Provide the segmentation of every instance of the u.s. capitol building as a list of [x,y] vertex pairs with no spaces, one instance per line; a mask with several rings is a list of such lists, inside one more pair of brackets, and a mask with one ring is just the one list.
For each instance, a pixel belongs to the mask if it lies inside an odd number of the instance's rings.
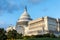
[[29,36],[34,35],[40,35],[48,33],[54,33],[58,34],[60,31],[60,19],[56,18],[58,19],[49,17],[48,16],[40,18],[34,20],[33,21],[31,17],[30,19],[30,16],[27,11],[27,8],[25,7],[24,11],[21,16],[17,21],[15,29],[16,29],[18,33],[22,33],[24,36],[27,35]]

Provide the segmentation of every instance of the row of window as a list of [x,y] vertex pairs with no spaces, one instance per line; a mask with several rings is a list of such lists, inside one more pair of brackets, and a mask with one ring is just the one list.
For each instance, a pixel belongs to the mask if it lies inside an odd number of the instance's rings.
[[43,31],[41,30],[35,30],[37,31],[32,31],[28,32],[28,34],[37,33],[41,33]]
[[39,25],[41,26],[36,25],[38,26],[33,26],[29,28],[29,30],[33,29],[42,28],[46,25]]
[[29,31],[28,34],[37,33],[46,32],[50,32],[47,30],[42,31],[44,30],[37,30],[35,31]]
[[54,31],[55,31],[57,30],[57,26],[50,24],[52,25],[49,25],[48,29]]
[[43,22],[44,21],[40,21],[36,22],[29,25],[32,26],[39,24],[42,24]]

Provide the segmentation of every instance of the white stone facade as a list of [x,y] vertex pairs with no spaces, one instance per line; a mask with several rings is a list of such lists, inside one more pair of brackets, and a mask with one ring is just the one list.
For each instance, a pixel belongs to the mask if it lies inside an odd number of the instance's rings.
[[58,29],[58,25],[60,27],[60,26],[58,24],[56,19],[54,18],[49,17],[45,16],[47,17],[40,18],[29,22],[28,25],[28,30],[27,34],[30,35],[36,35],[41,34],[39,35],[44,34],[51,32],[54,33],[56,32],[60,32],[60,28],[59,27],[59,31]]
[[35,20],[33,20],[31,19],[29,14],[27,13],[26,8],[22,15],[17,22],[16,27],[16,29],[18,33],[22,33],[24,36],[29,35],[29,36],[34,35],[42,35],[48,33],[53,33],[60,32],[60,19],[57,19],[46,16],[46,17],[39,18]]

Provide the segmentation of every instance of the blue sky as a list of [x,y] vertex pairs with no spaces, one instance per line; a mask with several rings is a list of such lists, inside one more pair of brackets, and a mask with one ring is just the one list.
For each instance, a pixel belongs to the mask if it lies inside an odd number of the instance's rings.
[[[4,1],[1,0],[0,0],[0,28],[7,28],[9,26],[7,25],[13,24],[11,25],[16,25],[16,23],[18,19],[24,11],[24,7],[26,4],[28,12],[30,15],[32,19],[40,18],[41,17],[48,16],[56,18],[60,18],[60,0],[41,0],[43,1],[39,0],[15,0],[11,1],[13,0],[8,0],[7,2],[3,0]],[[2,1],[2,4],[1,2]],[[4,8],[1,8],[2,7]]]

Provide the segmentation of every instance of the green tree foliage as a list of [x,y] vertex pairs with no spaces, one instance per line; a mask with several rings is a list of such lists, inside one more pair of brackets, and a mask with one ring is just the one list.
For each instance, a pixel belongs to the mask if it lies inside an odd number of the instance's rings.
[[11,31],[7,32],[7,39],[18,39],[22,38],[22,34],[18,34],[16,30],[11,30],[13,31],[9,30]]
[[17,36],[16,39],[22,39],[22,34],[18,34],[17,32]]
[[33,35],[29,37],[30,36],[28,36],[23,37],[27,39],[30,38],[55,38],[57,37],[53,34],[47,33],[49,34],[37,35]]
[[13,31],[9,30],[11,31],[7,32],[7,37],[8,39],[12,38],[16,38],[17,32],[16,30],[11,30]]
[[0,40],[6,40],[6,34],[5,36],[6,31],[2,28],[0,28]]

